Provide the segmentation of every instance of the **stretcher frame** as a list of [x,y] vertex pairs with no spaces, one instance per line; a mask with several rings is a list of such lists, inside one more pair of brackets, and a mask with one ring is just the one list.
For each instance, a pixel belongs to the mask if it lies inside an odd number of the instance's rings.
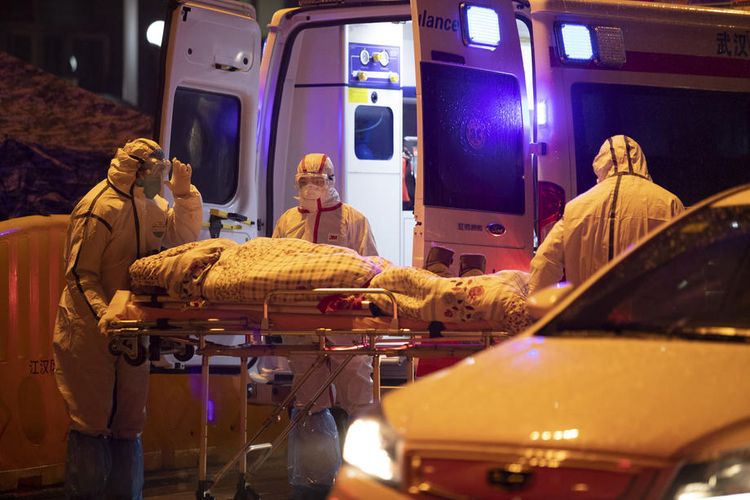
[[[201,355],[201,416],[199,441],[198,487],[195,498],[212,500],[211,488],[220,482],[235,463],[239,463],[236,498],[257,498],[248,483],[248,477],[259,468],[309,411],[354,356],[367,355],[373,358],[373,401],[379,401],[381,396],[380,363],[381,356],[404,356],[407,361],[407,384],[415,380],[414,359],[432,357],[466,357],[509,337],[507,332],[484,328],[480,329],[440,330],[436,339],[435,330],[400,328],[396,298],[391,291],[380,288],[319,288],[311,290],[279,290],[268,293],[263,301],[261,322],[242,317],[170,320],[169,309],[157,309],[165,312],[164,317],[155,320],[131,319],[113,321],[109,323],[110,351],[133,356],[132,349],[138,349],[144,337],[155,338],[157,350],[161,339],[198,348],[195,353]],[[208,416],[210,361],[213,356],[238,357],[241,367],[247,367],[249,358],[264,356],[288,356],[292,354],[316,355],[316,360],[293,385],[288,395],[278,404],[251,438],[247,439],[247,403],[240,404],[240,449],[210,480],[207,476]],[[298,330],[283,329],[275,330],[271,321],[273,299],[285,296],[328,296],[341,294],[382,294],[388,297],[392,305],[388,323],[382,328],[358,328],[336,329],[322,327]],[[271,443],[255,444],[258,438],[291,404],[298,389],[331,355],[345,358],[319,386],[314,395]],[[304,336],[316,340],[308,344],[267,344],[268,336]],[[247,343],[237,345],[224,345],[212,343],[207,340],[214,335],[243,335]],[[328,335],[351,335],[359,338],[359,343],[351,346],[328,345]],[[249,380],[248,369],[240,369],[240,387],[247,387]],[[248,468],[247,455],[255,451],[263,451]],[[233,304],[232,311],[235,317],[239,308]],[[327,315],[321,313],[320,319],[325,322]],[[143,305],[155,305],[152,300]],[[288,306],[279,310],[289,310]]]

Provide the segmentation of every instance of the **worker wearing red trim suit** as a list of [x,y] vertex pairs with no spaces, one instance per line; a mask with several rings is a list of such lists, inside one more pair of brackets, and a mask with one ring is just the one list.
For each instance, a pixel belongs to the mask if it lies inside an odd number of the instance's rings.
[[[335,422],[328,408],[338,403],[350,416],[372,403],[373,386],[371,357],[355,356],[338,376],[330,388],[317,399],[310,412],[289,435],[288,458],[290,483],[293,489],[293,498],[324,498],[332,486],[334,477],[341,463],[339,440]],[[324,243],[350,248],[365,256],[377,256],[377,251],[369,223],[363,214],[346,203],[342,203],[334,185],[334,169],[330,158],[324,154],[307,154],[299,163],[295,180],[299,190],[299,205],[283,213],[274,230],[273,237],[299,238],[316,243]],[[297,391],[295,404],[295,412],[310,401],[323,380],[335,369],[343,358],[334,355],[327,360],[327,364],[317,369]],[[290,366],[296,382],[315,360],[315,355],[292,355],[290,359]],[[328,339],[338,345],[352,344],[352,337],[331,335]],[[286,344],[295,339],[285,339]]]
[[[65,254],[65,284],[57,310],[53,341],[57,385],[65,401],[71,421],[66,454],[65,493],[68,498],[109,498],[142,499],[143,478],[143,453],[140,436],[145,426],[149,363],[133,366],[108,351],[108,338],[101,332],[106,322],[108,304],[116,290],[130,288],[128,268],[137,259],[160,250],[164,246],[174,246],[197,239],[201,226],[202,203],[200,194],[191,183],[191,166],[174,159],[170,164],[158,143],[141,137],[118,149],[110,164],[106,178],[90,190],[75,207],[70,216]],[[166,199],[161,196],[163,185],[167,185],[173,193],[174,205],[170,207]],[[171,165],[172,181],[164,181]]]
[[605,140],[593,161],[593,170],[597,177],[597,185],[565,204],[563,217],[553,227],[540,246],[531,262],[531,274],[528,286],[529,294],[565,279],[577,286],[610,261],[656,228],[684,211],[684,206],[677,196],[654,183],[649,174],[645,155],[638,143],[626,135],[616,135]]
[[298,165],[295,181],[299,189],[299,205],[286,211],[280,218],[274,230],[273,237],[282,237],[297,238],[316,243],[325,243],[350,248],[365,256],[377,255],[376,244],[366,217],[352,206],[342,202],[334,185],[334,175],[333,164],[326,154],[307,154]]

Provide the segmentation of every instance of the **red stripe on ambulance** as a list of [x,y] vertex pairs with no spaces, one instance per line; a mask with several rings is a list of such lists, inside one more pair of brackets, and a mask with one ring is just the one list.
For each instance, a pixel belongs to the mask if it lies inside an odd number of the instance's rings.
[[725,56],[700,56],[677,54],[655,53],[628,51],[626,55],[626,63],[620,67],[611,67],[599,66],[592,62],[580,65],[570,64],[563,64],[557,56],[554,47],[550,47],[550,59],[553,67],[562,67],[592,70],[602,70],[695,75],[700,76],[733,77],[741,77],[750,78],[750,58],[742,59]]

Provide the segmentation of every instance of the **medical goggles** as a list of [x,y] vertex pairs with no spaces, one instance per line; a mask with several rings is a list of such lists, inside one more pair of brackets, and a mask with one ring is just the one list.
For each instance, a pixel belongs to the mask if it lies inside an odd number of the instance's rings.
[[152,156],[146,159],[141,158],[133,155],[128,154],[129,157],[139,162],[139,166],[138,171],[143,173],[145,175],[163,175],[163,173],[171,168],[171,162],[167,159],[159,158]]
[[326,174],[308,173],[298,174],[295,177],[295,181],[300,188],[310,184],[315,185],[321,187],[325,186],[326,181],[330,179]]

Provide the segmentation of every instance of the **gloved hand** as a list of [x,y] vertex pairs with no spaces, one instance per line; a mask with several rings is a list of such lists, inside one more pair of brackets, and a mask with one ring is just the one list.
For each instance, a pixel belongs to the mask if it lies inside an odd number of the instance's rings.
[[180,162],[177,158],[173,158],[172,163],[172,175],[171,180],[167,183],[174,197],[180,197],[187,196],[190,192],[192,169],[191,165]]
[[127,305],[132,299],[132,292],[125,290],[118,290],[106,308],[99,309],[98,311],[100,318],[98,322],[98,328],[101,334],[106,337],[112,336],[107,330],[110,322],[117,321],[121,321],[127,319]]
[[103,337],[109,337],[108,328],[109,322],[117,319],[106,314],[104,314],[99,320],[98,325],[99,331]]

